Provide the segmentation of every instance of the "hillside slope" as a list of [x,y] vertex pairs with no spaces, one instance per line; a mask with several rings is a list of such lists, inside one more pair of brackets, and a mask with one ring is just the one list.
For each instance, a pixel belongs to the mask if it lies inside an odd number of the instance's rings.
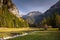
[[[4,0],[2,1],[2,0],[0,0],[1,1],[0,4],[3,4],[3,5],[0,5],[0,27],[7,27],[7,28],[19,28],[19,27],[28,27],[28,23],[20,17],[16,16],[17,15],[17,13],[15,13],[15,16],[13,12],[9,11],[9,9],[12,9],[15,10],[15,9],[13,9],[13,7],[11,5],[7,5],[9,3],[9,1],[11,1],[11,0]],[[11,3],[11,2],[10,3]]]
[[60,24],[60,0],[58,2],[52,6],[44,13],[45,19],[44,20],[46,24],[50,25],[55,28],[56,26],[57,28]]

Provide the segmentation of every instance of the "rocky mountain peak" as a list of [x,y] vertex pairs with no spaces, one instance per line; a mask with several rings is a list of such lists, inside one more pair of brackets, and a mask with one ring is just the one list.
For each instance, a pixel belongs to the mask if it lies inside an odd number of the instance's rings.
[[28,15],[29,16],[36,16],[42,14],[41,12],[37,11],[31,11],[33,12],[29,12]]

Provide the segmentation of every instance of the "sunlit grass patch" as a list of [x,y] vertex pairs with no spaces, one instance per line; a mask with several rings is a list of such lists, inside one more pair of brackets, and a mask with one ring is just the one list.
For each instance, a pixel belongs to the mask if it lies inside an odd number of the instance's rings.
[[40,30],[40,28],[0,28],[0,32],[17,32],[24,31],[35,30]]

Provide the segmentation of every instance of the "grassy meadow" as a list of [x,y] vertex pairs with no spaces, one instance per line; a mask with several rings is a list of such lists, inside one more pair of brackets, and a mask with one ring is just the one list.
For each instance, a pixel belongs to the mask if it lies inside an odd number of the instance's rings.
[[0,38],[4,37],[13,36],[16,34],[21,34],[27,32],[34,31],[36,32],[33,32],[25,36],[17,37],[18,38],[8,39],[9,40],[60,40],[60,30],[59,32],[58,28],[49,28],[46,30],[43,29],[45,28],[0,28]]
[[40,30],[40,28],[0,28],[0,37],[5,37],[12,36],[16,34],[23,34],[23,33],[35,30]]
[[38,32],[34,32],[28,35],[24,36],[11,39],[7,39],[10,40],[60,40],[60,31],[36,31]]

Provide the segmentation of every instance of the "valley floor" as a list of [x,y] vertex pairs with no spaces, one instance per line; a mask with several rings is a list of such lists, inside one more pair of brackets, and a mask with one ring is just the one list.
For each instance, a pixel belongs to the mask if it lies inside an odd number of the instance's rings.
[[60,40],[60,31],[53,31],[55,32],[51,31],[38,31],[34,32],[28,35],[24,36],[11,39],[7,39],[10,40]]
[[[18,35],[17,37],[11,38],[13,39],[7,39],[10,40],[60,40],[60,30],[59,32],[58,28],[48,28],[48,30],[44,30],[44,28],[0,28],[0,38],[3,38],[11,36],[12,37],[16,35]],[[25,35],[26,36],[19,36],[20,35],[23,34]],[[25,33],[29,33],[26,35],[24,34]]]

